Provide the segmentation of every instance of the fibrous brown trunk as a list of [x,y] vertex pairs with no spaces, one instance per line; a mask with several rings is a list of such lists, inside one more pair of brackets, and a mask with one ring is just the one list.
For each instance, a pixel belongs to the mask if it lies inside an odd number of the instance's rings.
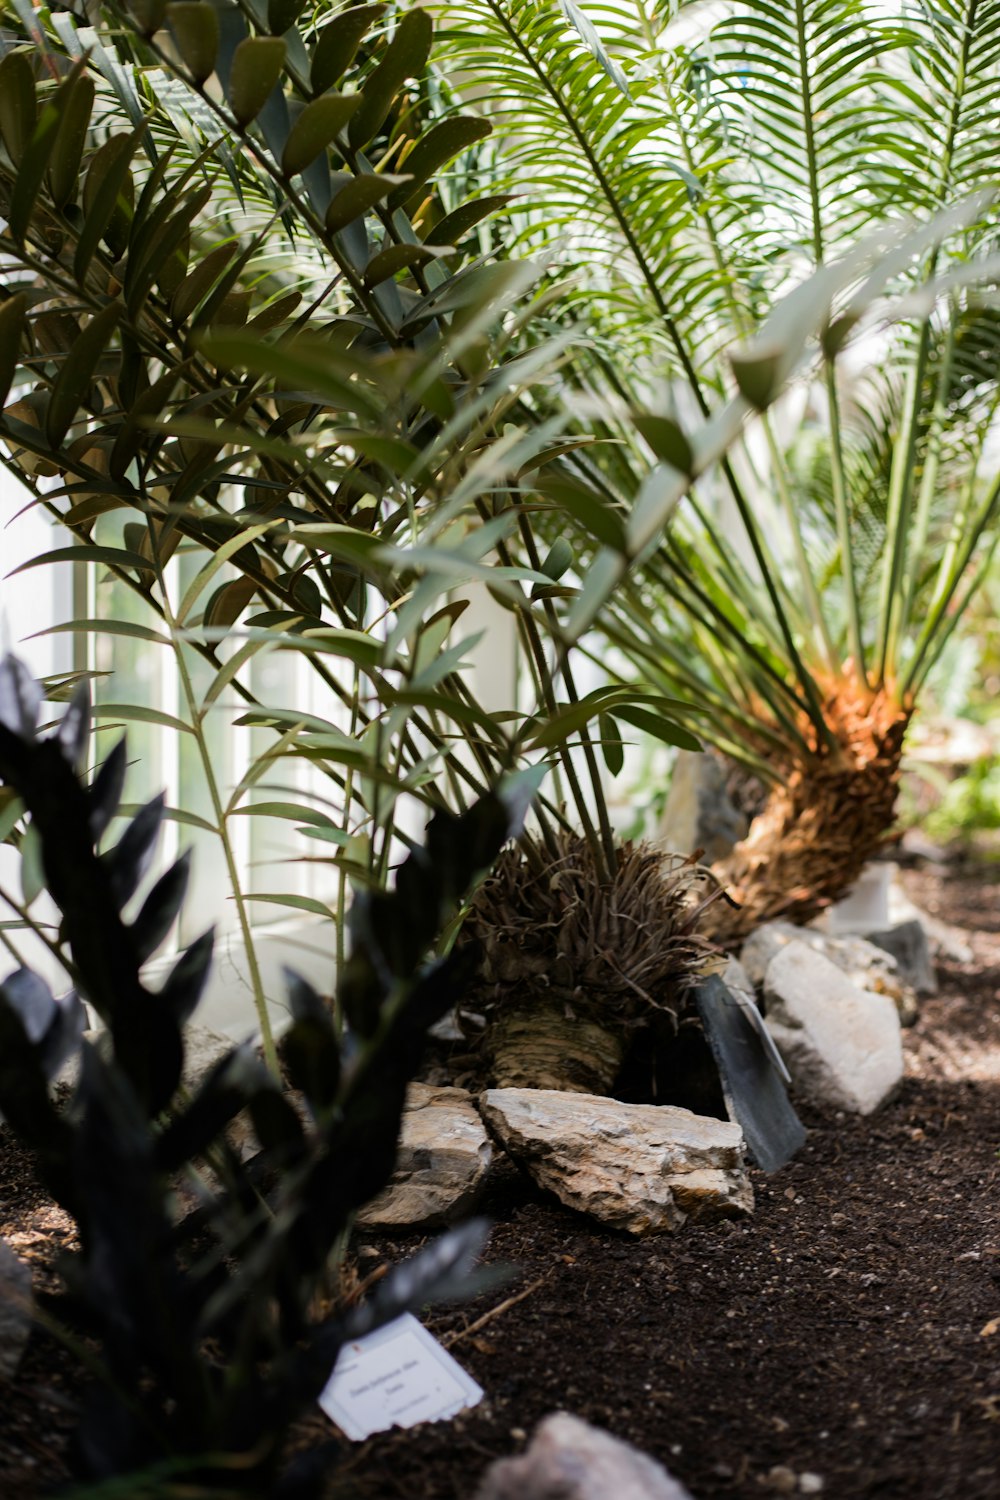
[[602,1095],[609,1093],[622,1066],[626,1040],[624,1027],[603,1026],[550,998],[535,997],[523,1006],[511,1006],[498,1012],[491,1022],[488,1039],[491,1079],[496,1087],[525,1087]]
[[747,835],[713,871],[735,904],[717,900],[704,914],[703,929],[717,941],[733,946],[763,921],[780,919],[804,923],[847,892],[866,864],[884,844],[893,822],[903,742],[911,712],[881,693],[864,701],[841,686],[826,702],[823,710],[835,739],[834,746],[818,748],[801,763],[790,767],[783,782],[772,789],[764,809],[754,820]]

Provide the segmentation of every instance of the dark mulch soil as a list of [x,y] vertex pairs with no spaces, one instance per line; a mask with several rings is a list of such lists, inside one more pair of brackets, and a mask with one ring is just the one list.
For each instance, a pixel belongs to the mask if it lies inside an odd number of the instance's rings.
[[[430,1324],[487,1391],[482,1405],[450,1423],[382,1436],[352,1449],[332,1492],[341,1500],[468,1500],[489,1460],[521,1448],[537,1421],[554,1408],[569,1410],[644,1448],[666,1464],[698,1499],[813,1492],[844,1500],[994,1500],[1000,1489],[1000,871],[909,875],[914,899],[972,932],[974,963],[940,965],[941,991],[906,1038],[909,1074],[899,1099],[873,1119],[809,1115],[810,1137],[798,1160],[770,1178],[756,1174],[757,1210],[752,1220],[638,1242],[599,1229],[527,1188],[512,1168],[498,1174],[486,1209],[496,1221],[488,1254],[515,1267],[510,1284],[472,1305],[436,1314]],[[56,1346],[36,1336],[15,1387],[0,1391],[0,1493],[7,1497],[40,1495],[59,1476],[73,1366]],[[0,1158],[0,1229],[43,1273],[66,1225],[31,1189],[24,1162],[9,1148]],[[302,1425],[299,1442],[329,1435],[319,1414]],[[420,1243],[379,1241],[373,1248],[394,1259]]]

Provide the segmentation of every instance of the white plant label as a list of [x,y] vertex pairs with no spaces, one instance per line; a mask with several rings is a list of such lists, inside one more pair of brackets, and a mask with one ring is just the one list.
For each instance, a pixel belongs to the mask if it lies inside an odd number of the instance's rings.
[[332,1375],[318,1400],[322,1409],[350,1440],[358,1441],[395,1426],[406,1428],[422,1422],[448,1419],[462,1409],[476,1405],[484,1395],[481,1388],[412,1314],[406,1314],[342,1349]]

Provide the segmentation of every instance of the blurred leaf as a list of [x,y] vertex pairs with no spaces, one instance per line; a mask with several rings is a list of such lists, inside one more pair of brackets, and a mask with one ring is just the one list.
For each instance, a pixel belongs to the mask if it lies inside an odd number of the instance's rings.
[[30,821],[26,829],[20,845],[20,878],[22,897],[26,908],[30,908],[45,887],[41,842],[34,821]]
[[166,15],[183,61],[196,82],[203,83],[214,70],[218,53],[220,36],[218,15],[212,5],[201,0],[178,0],[167,5]]

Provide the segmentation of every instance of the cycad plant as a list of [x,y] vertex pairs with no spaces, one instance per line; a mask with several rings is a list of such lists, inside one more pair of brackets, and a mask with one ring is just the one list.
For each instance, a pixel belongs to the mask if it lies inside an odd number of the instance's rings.
[[[192,738],[210,796],[202,825],[223,842],[267,1052],[274,1057],[248,902],[232,843],[233,820],[247,812],[295,819],[304,845],[339,871],[342,919],[346,880],[381,887],[405,829],[398,811],[407,797],[459,812],[511,770],[557,768],[560,782],[539,801],[526,867],[561,858],[565,829],[580,827],[595,883],[612,885],[620,860],[601,791],[601,751],[616,765],[623,723],[691,745],[672,697],[645,683],[578,692],[571,645],[634,564],[656,545],[679,496],[715,464],[800,364],[810,337],[828,323],[835,297],[863,290],[880,245],[854,250],[777,310],[739,366],[748,385],[690,425],[689,473],[636,451],[628,506],[595,500],[578,474],[601,471],[603,456],[566,468],[579,441],[555,385],[571,371],[580,332],[562,310],[559,271],[549,252],[533,261],[497,257],[479,230],[505,203],[470,177],[491,123],[460,107],[428,62],[433,28],[418,5],[348,5],[330,14],[197,1],[55,12],[7,6],[0,72],[0,180],[5,300],[0,305],[0,385],[12,394],[0,422],[5,459],[73,542],[36,559],[36,566],[71,558],[113,575],[144,604],[144,622],[84,617],[71,623],[82,634],[126,632],[176,660],[184,712],[165,726]],[[464,666],[474,642],[456,630],[464,605],[451,591],[474,583],[512,611],[532,684],[527,704],[491,715],[477,701]],[[253,663],[273,651],[306,658],[334,706],[322,714],[256,695]],[[274,737],[234,789],[223,785],[205,726],[213,714],[232,711]],[[581,519],[606,549],[583,579],[565,538],[548,535],[566,515]],[[326,787],[306,814],[281,783],[290,757],[316,768]],[[112,721],[148,717],[148,706],[116,701],[102,710]],[[4,836],[31,838],[14,820]]]
[[[495,126],[489,147],[498,186],[519,185],[518,244],[548,243],[558,228],[564,267],[579,268],[570,304],[591,335],[574,365],[580,393],[613,408],[602,427],[609,445],[567,457],[549,493],[580,492],[579,514],[604,517],[637,494],[650,451],[686,474],[697,451],[689,430],[734,382],[754,403],[772,395],[772,370],[727,359],[735,340],[754,334],[778,293],[829,267],[860,234],[901,235],[867,290],[893,292],[892,304],[864,317],[850,300],[829,326],[808,393],[784,420],[767,417],[687,500],[598,624],[625,655],[620,671],[703,709],[689,724],[763,778],[771,794],[748,837],[716,872],[738,904],[716,904],[710,919],[719,935],[732,936],[770,915],[807,916],[850,884],[891,826],[902,743],[917,699],[992,556],[1000,492],[988,455],[997,430],[997,240],[994,191],[1000,165],[1000,6],[993,0],[868,5],[859,0],[735,0],[713,32],[698,34],[698,6],[547,0],[465,0],[450,8],[452,57],[472,74],[495,70],[499,88],[479,105]],[[847,332],[861,333],[861,360],[844,345]]]

